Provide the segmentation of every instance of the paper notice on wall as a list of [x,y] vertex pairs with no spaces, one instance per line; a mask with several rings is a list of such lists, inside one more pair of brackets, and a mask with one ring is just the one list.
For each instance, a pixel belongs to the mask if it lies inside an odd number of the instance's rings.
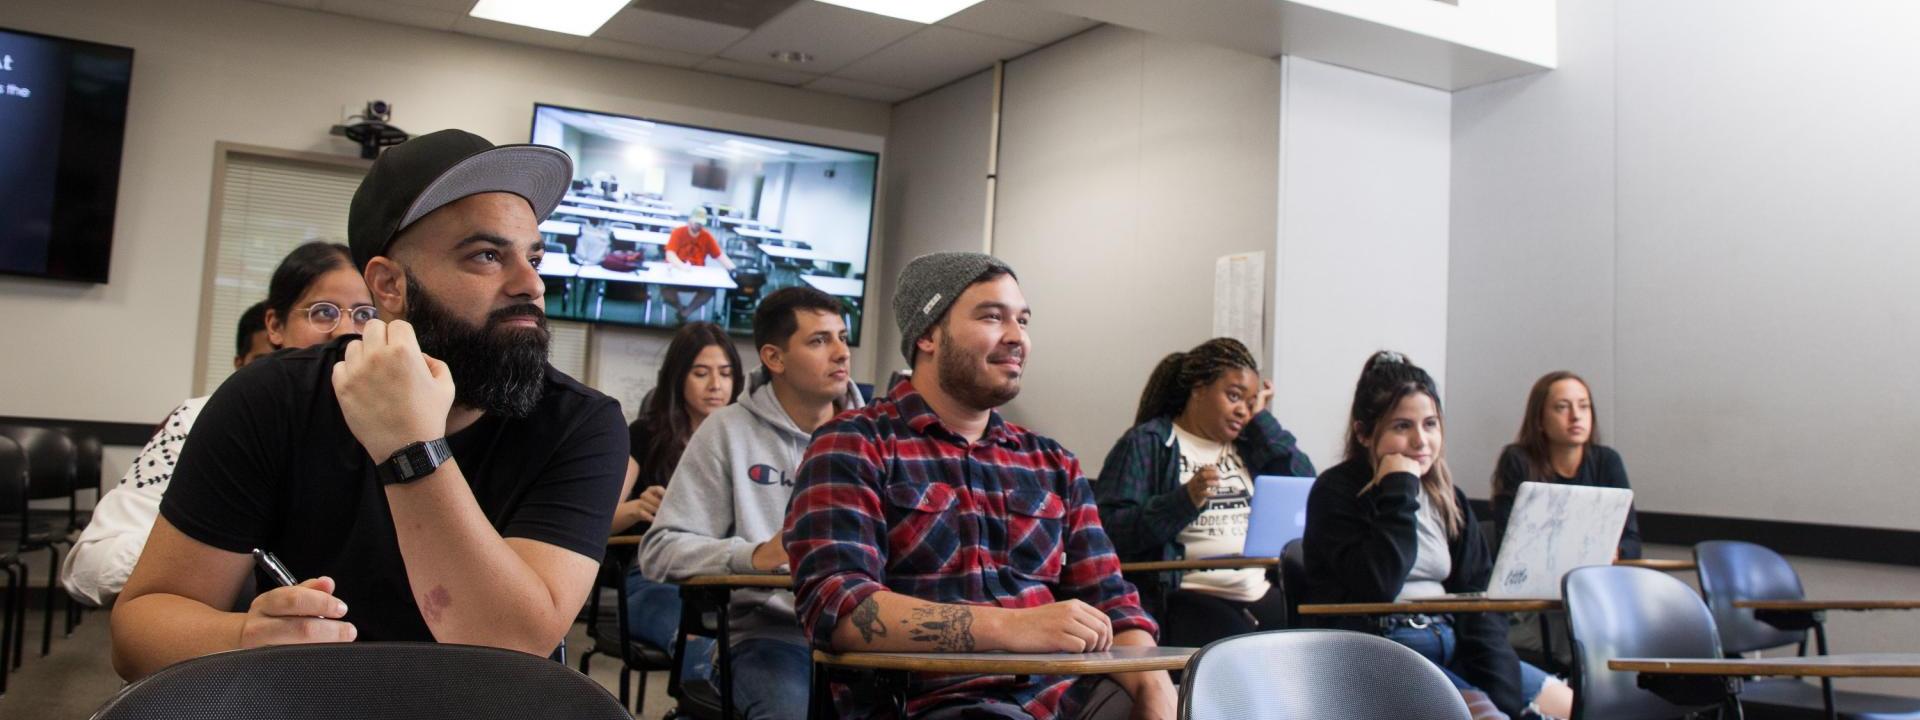
[[1216,261],[1213,312],[1213,337],[1229,337],[1239,340],[1259,356],[1264,344],[1265,272],[1264,252],[1251,252],[1222,256]]

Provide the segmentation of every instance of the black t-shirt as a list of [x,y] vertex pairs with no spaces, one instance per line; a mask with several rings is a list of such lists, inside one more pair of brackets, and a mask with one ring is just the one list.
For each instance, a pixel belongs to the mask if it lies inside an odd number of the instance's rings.
[[[1519,445],[1507,445],[1499,459],[1493,483],[1492,510],[1498,533],[1503,537],[1520,484],[1533,478],[1524,451]],[[1583,457],[1574,477],[1563,477],[1552,471],[1548,482],[1586,486],[1631,489],[1621,456],[1609,446],[1592,445]],[[1618,548],[1621,559],[1640,559],[1643,549],[1635,510],[1630,505]]]
[[[297,578],[332,576],[360,640],[434,640],[413,598],[386,497],[373,472],[375,463],[346,426],[330,377],[350,336],[322,346],[280,353],[247,366],[225,381],[204,407],[182,452],[160,514],[189,537],[225,551],[246,553],[257,547],[274,552]],[[548,367],[544,395],[528,418],[485,416],[447,440],[481,509],[501,535],[545,542],[597,560],[602,556],[626,461],[627,439],[618,402]]]

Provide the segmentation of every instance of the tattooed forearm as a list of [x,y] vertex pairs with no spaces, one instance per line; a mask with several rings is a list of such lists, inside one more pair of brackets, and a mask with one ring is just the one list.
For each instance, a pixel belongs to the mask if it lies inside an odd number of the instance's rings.
[[856,607],[850,617],[851,622],[860,633],[864,642],[873,643],[875,636],[884,636],[888,633],[883,623],[879,618],[879,608],[878,604],[873,596],[869,596]]
[[964,606],[950,605],[928,605],[911,609],[909,620],[902,621],[909,629],[910,638],[916,641],[932,643],[937,650],[945,652],[972,652],[976,645],[971,629],[973,619],[972,610]]

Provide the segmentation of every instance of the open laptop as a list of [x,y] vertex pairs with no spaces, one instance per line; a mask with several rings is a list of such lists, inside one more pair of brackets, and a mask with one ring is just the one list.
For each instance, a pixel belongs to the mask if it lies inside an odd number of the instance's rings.
[[1287,543],[1303,536],[1305,523],[1307,500],[1315,479],[1311,477],[1255,476],[1248,529],[1242,555],[1246,557],[1278,557]]
[[1559,599],[1561,578],[1577,567],[1611,564],[1632,502],[1632,490],[1548,483],[1526,482],[1520,485],[1487,591],[1409,598],[1413,601],[1477,599]]

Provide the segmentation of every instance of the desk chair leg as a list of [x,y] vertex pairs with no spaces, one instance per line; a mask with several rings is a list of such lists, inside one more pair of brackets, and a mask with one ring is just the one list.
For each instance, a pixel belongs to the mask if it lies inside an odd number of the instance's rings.
[[15,629],[13,637],[14,644],[11,651],[13,655],[12,664],[13,669],[17,670],[21,668],[24,657],[24,640],[26,635],[27,603],[24,594],[28,586],[28,568],[23,561],[17,561],[19,569],[19,587],[23,596],[15,604],[14,619]]
[[1547,613],[1542,612],[1537,614],[1538,625],[1541,638],[1542,660],[1546,670],[1553,674],[1563,674],[1553,647],[1553,630],[1552,625],[1549,621]]
[[[1835,697],[1831,678],[1822,677],[1821,684],[1826,720],[1837,720]],[[1824,613],[1816,613],[1813,629],[1815,637],[1817,651],[1820,656],[1828,656],[1828,644],[1824,622]]]
[[4,566],[6,577],[4,617],[0,617],[0,696],[5,693],[8,678],[11,672],[7,662],[7,657],[13,644],[15,606],[19,601],[19,595],[23,588],[13,564],[9,563]]
[[720,678],[719,688],[723,720],[735,720],[734,707],[732,655],[730,637],[730,591],[723,590],[714,594],[718,602],[717,622],[718,666],[716,670]]
[[[825,709],[831,701],[829,697],[830,691],[830,685],[827,675],[829,668],[817,662],[811,663],[809,700],[807,720],[829,720],[830,713]],[[5,689],[0,684],[0,690]]]
[[909,717],[907,713],[907,692],[911,674],[900,671],[879,671],[875,673],[876,683],[882,691],[888,695],[891,700],[895,713],[895,717],[904,720]]
[[47,595],[44,605],[45,616],[43,620],[43,639],[40,657],[46,657],[50,655],[51,645],[54,623],[54,613],[58,584],[58,568],[61,560],[59,552],[51,543],[47,548],[50,558],[48,573]]

